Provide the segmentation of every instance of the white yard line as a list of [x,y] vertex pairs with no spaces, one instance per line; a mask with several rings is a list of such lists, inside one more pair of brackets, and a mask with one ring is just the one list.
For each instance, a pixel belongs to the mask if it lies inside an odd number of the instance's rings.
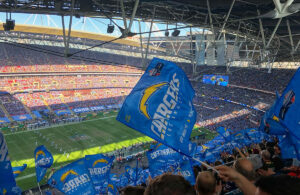
[[14,133],[3,134],[6,136],[18,134],[30,132],[35,131],[40,131],[40,130],[52,128],[57,127],[71,125],[80,123],[91,122],[89,121],[103,120],[109,118],[113,118],[117,116],[108,116],[110,117],[105,117],[101,118],[88,120],[84,121],[76,122],[65,124],[50,126],[42,128],[30,130],[16,132]]

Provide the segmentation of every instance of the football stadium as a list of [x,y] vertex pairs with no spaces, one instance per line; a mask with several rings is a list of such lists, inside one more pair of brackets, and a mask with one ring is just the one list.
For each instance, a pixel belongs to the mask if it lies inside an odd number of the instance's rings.
[[0,195],[21,194],[69,194],[140,194],[153,195],[160,194],[197,195],[230,194],[261,195],[300,195],[300,99],[300,48],[300,0],[294,0],[197,0],[8,0],[0,0]]

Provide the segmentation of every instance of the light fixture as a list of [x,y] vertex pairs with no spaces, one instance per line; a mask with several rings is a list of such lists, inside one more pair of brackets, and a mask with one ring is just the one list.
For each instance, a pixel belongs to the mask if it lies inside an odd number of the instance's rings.
[[176,29],[172,32],[172,36],[176,37],[180,34],[180,30]]
[[112,32],[113,34],[114,30],[115,26],[113,25],[111,21],[110,20],[110,24],[108,24],[107,31],[107,33],[111,34]]

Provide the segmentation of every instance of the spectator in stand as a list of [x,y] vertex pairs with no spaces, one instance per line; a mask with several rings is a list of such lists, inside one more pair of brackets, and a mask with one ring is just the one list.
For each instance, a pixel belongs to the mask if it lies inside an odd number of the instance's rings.
[[300,195],[300,179],[296,177],[294,177],[287,175],[275,175],[277,176],[273,176],[261,177],[256,183],[257,189],[255,195]]
[[189,195],[193,195],[196,193],[195,192],[190,183],[181,176],[179,175],[174,175],[167,173],[162,175],[161,175],[151,180],[145,191],[144,195]]
[[209,171],[205,171],[199,173],[196,180],[195,188],[197,195],[217,195],[221,192],[222,188],[221,180],[218,178],[217,174]]

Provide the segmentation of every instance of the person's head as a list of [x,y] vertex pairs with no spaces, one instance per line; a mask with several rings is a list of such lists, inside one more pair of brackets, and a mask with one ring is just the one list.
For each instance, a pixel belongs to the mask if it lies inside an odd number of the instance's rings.
[[267,150],[262,150],[261,152],[261,156],[264,162],[265,161],[270,161],[271,155],[269,151]]
[[119,194],[124,195],[143,195],[145,190],[145,187],[139,186],[128,186],[126,187],[122,189],[121,188],[121,193]]
[[215,161],[214,164],[214,166],[217,166],[222,165],[222,162],[218,161]]
[[158,176],[152,180],[151,180],[144,193],[146,195],[166,195],[170,194],[177,195],[191,195],[195,194],[195,193],[190,183],[181,176],[177,175],[173,175],[168,173]]
[[274,152],[276,155],[280,155],[281,153],[280,147],[277,145],[275,145],[274,148]]
[[256,179],[256,175],[253,165],[250,160],[243,158],[239,159],[234,163],[234,169],[245,177],[250,181],[254,181]]
[[300,179],[296,177],[292,177],[288,175],[275,175],[277,176],[272,176],[262,177],[255,183],[257,187],[257,189],[255,195],[300,195]]
[[199,173],[196,180],[195,189],[197,193],[197,195],[211,195],[215,194],[220,191],[221,191],[221,182],[217,180],[217,179],[214,173],[209,171],[205,171]]

